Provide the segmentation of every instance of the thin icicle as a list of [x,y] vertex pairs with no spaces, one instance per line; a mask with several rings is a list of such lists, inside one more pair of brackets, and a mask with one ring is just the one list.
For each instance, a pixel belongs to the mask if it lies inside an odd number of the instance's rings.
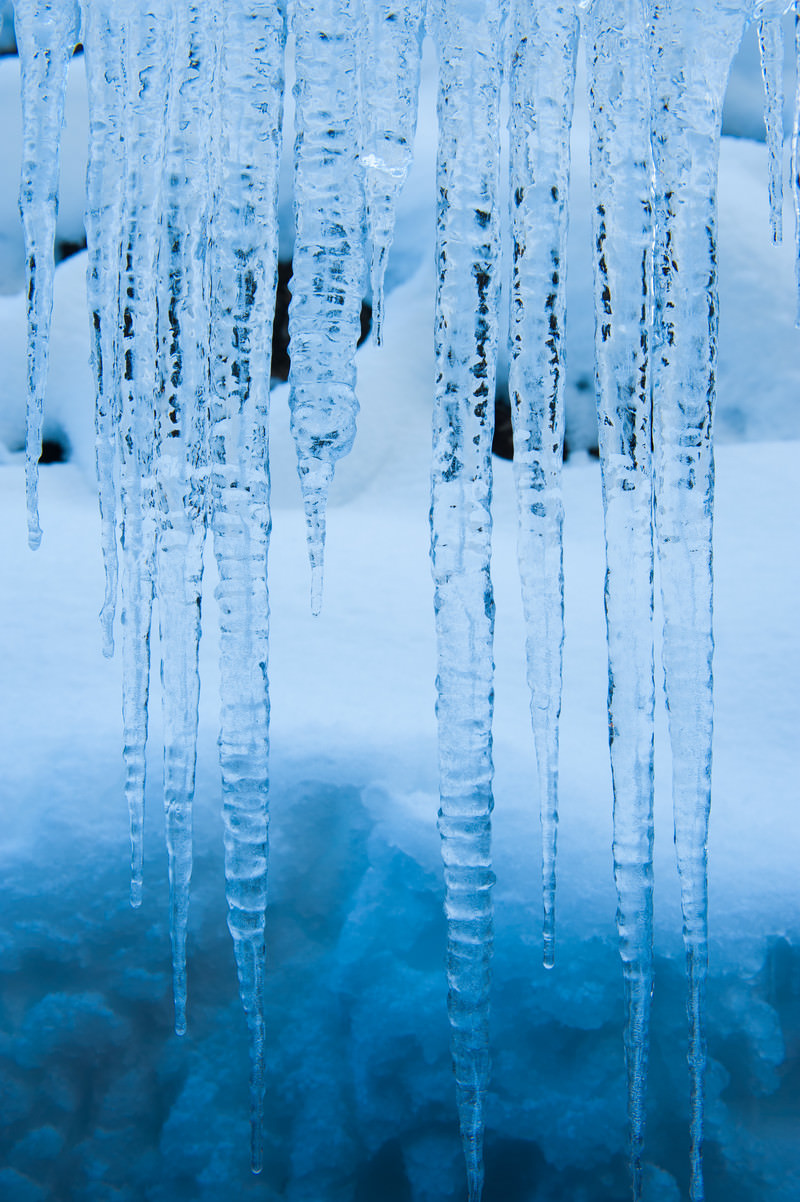
[[161,667],[164,722],[164,800],[170,886],[170,912],[176,1033],[186,1030],[186,936],[192,857],[192,807],[194,792],[199,690],[198,659],[203,550],[205,525],[207,371],[209,323],[205,265],[208,230],[210,101],[214,62],[213,22],[205,4],[188,4],[175,6],[175,47],[169,105],[159,269],[159,323],[160,379],[156,405],[155,500],[158,516],[155,566],[161,640]]
[[484,1102],[489,1079],[489,989],[493,923],[491,893],[494,877],[491,866],[493,659],[494,602],[490,575],[492,444],[499,301],[498,171],[501,3],[443,6],[439,31],[439,116],[437,249],[438,279],[435,326],[437,374],[433,427],[431,542],[438,650],[439,818],[446,886],[448,1005],[459,1118],[470,1202],[479,1202],[483,1183]]
[[101,542],[105,573],[105,595],[100,617],[104,655],[112,656],[114,648],[114,625],[118,586],[116,488],[117,435],[120,419],[120,364],[118,352],[120,303],[120,249],[124,152],[121,115],[124,80],[121,54],[123,39],[116,0],[82,0],[81,8],[90,116],[85,224],[87,237],[87,296],[91,325],[91,355],[95,386],[96,461],[101,522]]
[[672,755],[673,807],[687,965],[691,1102],[691,1200],[700,1202],[704,1196],[702,1160],[705,1063],[704,1003],[708,958],[707,909],[707,837],[711,795],[712,689],[712,529],[714,469],[712,435],[717,345],[716,194],[722,105],[730,68],[749,14],[749,0],[700,3],[696,0],[675,0],[670,9],[659,10],[653,32],[653,143],[655,160],[657,237],[655,266],[654,429],[656,525],[664,622],[663,655]]
[[277,192],[281,142],[285,31],[285,11],[275,0],[238,0],[225,5],[218,18],[221,42],[214,102],[215,117],[216,203],[210,251],[212,302],[212,382],[209,435],[214,544],[219,573],[218,596],[221,632],[221,706],[220,761],[222,775],[226,889],[241,995],[251,1039],[251,1163],[254,1173],[262,1168],[262,1127],[265,1068],[264,993],[268,831],[268,740],[269,736],[267,555],[271,522],[267,452],[271,330],[277,275]]
[[513,263],[512,270],[509,385],[514,436],[514,468],[519,522],[518,553],[526,627],[527,674],[531,695],[531,713],[537,756],[542,836],[543,960],[546,967],[553,967],[555,950],[556,847],[558,814],[558,741],[564,640],[561,471],[564,433],[564,350],[570,135],[573,105],[578,26],[575,5],[556,6],[512,0],[510,197]]
[[327,498],[336,460],[347,454],[353,445],[357,412],[355,354],[359,333],[364,266],[363,243],[363,183],[359,160],[357,44],[359,0],[296,0],[294,11],[296,45],[295,238],[290,312],[290,407],[306,519],[311,572],[311,609],[316,614],[321,608]]
[[778,243],[782,241],[783,177],[783,112],[784,104],[783,71],[784,41],[781,17],[786,0],[779,0],[778,7],[773,11],[765,11],[768,6],[762,6],[758,30],[762,75],[765,91],[765,110],[764,114],[769,162],[769,189],[770,225],[773,242]]
[[46,386],[54,278],[54,242],[58,203],[61,138],[68,68],[79,34],[80,15],[77,0],[15,0],[15,29],[20,61],[23,132],[23,155],[20,202],[25,239],[27,279],[27,369],[26,482],[29,546],[36,550],[41,542],[38,506],[38,465],[41,454],[43,407]]
[[602,467],[606,546],[605,596],[609,665],[608,709],[614,800],[614,867],[618,898],[617,918],[626,995],[625,1044],[633,1199],[641,1198],[651,992],[653,987],[653,726],[654,714],[652,481],[650,359],[652,243],[653,239],[648,67],[645,16],[642,0],[596,0],[587,16],[587,49],[593,129],[591,152],[599,439]]
[[792,130],[792,196],[794,203],[795,277],[798,282],[798,311],[795,318],[795,326],[800,327],[800,1],[795,3],[794,14],[794,49],[795,71],[794,104],[794,118]]
[[120,453],[121,565],[125,787],[131,822],[132,866],[131,901],[134,906],[141,904],[145,778],[156,514],[153,471],[154,409],[157,386],[157,285],[158,243],[171,56],[172,21],[168,0],[153,4],[145,11],[133,0],[119,11],[124,24],[124,45],[126,168],[120,283],[121,321],[119,355],[121,359]]
[[388,0],[363,0],[364,10],[361,44],[363,48],[361,71],[362,119],[362,148],[367,226],[370,248],[370,273],[373,327],[376,344],[381,346],[384,305],[384,277],[394,231],[396,199],[405,181],[411,163],[416,125],[422,36],[425,5],[422,0],[401,4]]

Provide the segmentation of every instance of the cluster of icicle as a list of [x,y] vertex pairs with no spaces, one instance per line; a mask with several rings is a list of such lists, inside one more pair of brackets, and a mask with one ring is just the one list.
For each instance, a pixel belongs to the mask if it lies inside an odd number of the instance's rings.
[[[177,1032],[186,1030],[185,956],[198,699],[198,648],[204,543],[210,530],[218,566],[221,619],[221,760],[229,921],[251,1041],[252,1168],[261,1168],[268,810],[268,547],[270,523],[267,429],[287,22],[294,28],[296,79],[294,278],[290,313],[292,422],[308,528],[314,610],[321,602],[326,497],[336,461],[353,445],[356,411],[354,359],[362,294],[371,285],[378,342],[396,198],[411,163],[423,32],[435,38],[439,61],[438,215],[431,530],[438,650],[441,829],[446,885],[448,1001],[459,1114],[471,1202],[481,1195],[484,1104],[489,1076],[488,1000],[492,926],[491,885],[493,602],[490,572],[492,440],[501,281],[499,148],[501,81],[510,86],[510,370],[522,588],[543,836],[544,963],[553,966],[558,747],[563,633],[561,461],[563,455],[565,294],[570,132],[579,31],[585,36],[593,133],[591,155],[598,403],[607,547],[606,600],[617,917],[626,992],[625,1036],[633,1193],[641,1194],[649,1013],[653,982],[653,876],[654,556],[658,554],[664,613],[663,653],[671,733],[675,831],[689,981],[692,1200],[702,1198],[703,1000],[707,961],[706,853],[712,729],[712,430],[717,320],[715,198],[721,107],[730,65],[748,20],[759,20],[766,83],[773,235],[781,236],[781,0],[430,0],[294,0],[288,13],[282,0],[150,0],[16,0],[25,128],[21,203],[27,241],[29,344],[28,498],[31,546],[40,542],[36,490],[52,290],[59,143],[68,63],[79,40],[86,56],[90,112],[86,218],[99,486],[107,588],[101,622],[109,655],[120,593],[126,792],[132,824],[132,904],[140,901],[152,601],[159,600],[165,730],[164,781]],[[797,198],[799,131],[795,122],[793,170]]]

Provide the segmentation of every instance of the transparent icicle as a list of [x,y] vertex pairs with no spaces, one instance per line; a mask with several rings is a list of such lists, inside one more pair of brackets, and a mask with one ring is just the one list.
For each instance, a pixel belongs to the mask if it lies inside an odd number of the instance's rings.
[[796,281],[798,281],[798,311],[795,318],[795,325],[800,328],[800,2],[795,2],[794,19],[794,48],[795,70],[794,115],[792,130],[792,196],[794,203],[795,274]]
[[781,18],[785,0],[781,0],[775,12],[762,8],[758,28],[762,75],[765,89],[765,109],[764,113],[769,161],[769,189],[770,225],[773,242],[779,243],[782,239],[783,179],[783,110],[784,104],[783,71],[784,40]]
[[26,482],[29,546],[36,550],[41,542],[38,506],[38,464],[41,453],[43,407],[47,376],[49,338],[53,299],[54,271],[54,243],[58,203],[61,140],[68,66],[79,36],[80,17],[77,0],[15,0],[15,29],[20,61],[23,132],[23,155],[20,194],[20,207],[25,237],[27,282],[27,369]]
[[317,614],[321,606],[327,496],[336,461],[351,450],[357,413],[355,351],[359,335],[364,265],[363,232],[363,181],[359,158],[357,43],[359,0],[296,0],[293,13],[296,44],[295,238],[289,319],[291,364],[290,377],[291,419],[306,517],[311,571],[311,609]]
[[510,82],[510,177],[512,256],[509,383],[514,437],[514,471],[518,510],[518,554],[526,628],[527,669],[538,770],[542,836],[543,958],[546,968],[554,965],[555,934],[556,848],[558,813],[558,741],[564,640],[561,469],[563,459],[565,362],[564,357],[570,134],[573,107],[578,25],[575,5],[556,6],[512,0],[513,19]]
[[498,172],[501,5],[496,3],[443,6],[439,30],[437,286],[435,337],[437,373],[433,425],[431,552],[435,592],[440,792],[439,822],[446,887],[448,1007],[459,1119],[470,1202],[479,1200],[483,1183],[484,1102],[489,1079],[489,989],[493,923],[491,893],[494,877],[491,864],[493,661],[494,602],[490,575],[492,444],[498,328],[499,251]]
[[381,346],[384,306],[384,277],[394,231],[396,199],[404,183],[411,163],[416,126],[422,37],[425,4],[420,0],[398,5],[392,0],[364,0],[361,76],[362,118],[362,150],[367,226],[370,249],[370,277],[373,309],[372,318],[376,344]]
[[87,297],[91,326],[91,357],[95,386],[96,461],[101,522],[101,542],[105,573],[105,595],[100,617],[104,654],[112,656],[114,648],[114,623],[118,586],[116,488],[117,434],[120,421],[120,377],[118,347],[120,304],[120,251],[124,150],[121,118],[124,86],[122,58],[123,35],[116,0],[82,0],[81,8],[90,118],[85,223],[87,239]]
[[159,385],[156,400],[156,435],[154,469],[157,524],[155,575],[160,630],[162,697],[164,724],[164,800],[170,888],[170,924],[176,1033],[186,1031],[186,937],[192,858],[192,807],[194,792],[199,693],[198,658],[206,492],[206,423],[209,320],[205,268],[208,233],[210,102],[215,57],[212,19],[206,4],[188,3],[175,5],[174,51],[168,111],[159,266]]
[[269,732],[267,555],[271,521],[267,451],[271,332],[277,273],[277,191],[281,141],[285,32],[285,8],[271,0],[226,3],[219,15],[220,50],[214,104],[215,128],[216,202],[209,256],[212,297],[211,393],[209,435],[214,544],[219,573],[218,598],[221,630],[221,728],[219,744],[222,777],[227,901],[242,1000],[251,1038],[251,1161],[253,1172],[261,1171],[264,1076],[264,997],[268,830],[268,740]]
[[656,176],[656,219],[654,369],[654,436],[656,528],[664,620],[663,657],[671,743],[674,822],[688,977],[689,1059],[691,1094],[691,1200],[703,1199],[702,1155],[705,1063],[704,1003],[708,958],[707,909],[707,841],[710,804],[713,703],[712,688],[712,527],[714,471],[712,434],[717,342],[716,194],[722,105],[731,63],[748,18],[749,1],[674,0],[672,6],[658,9],[653,30],[653,142]]
[[633,1199],[641,1198],[651,992],[653,987],[653,721],[654,717],[651,399],[650,373],[652,210],[648,66],[645,16],[642,0],[595,0],[586,17],[587,53],[593,132],[591,148],[599,442],[601,454],[606,546],[605,598],[609,665],[608,713],[614,800],[614,868],[618,899],[617,917],[626,997],[625,1044]]
[[141,904],[145,781],[156,514],[154,484],[154,410],[158,381],[157,283],[160,220],[173,28],[170,4],[162,0],[143,9],[133,0],[117,10],[123,23],[125,96],[123,112],[126,153],[120,276],[120,380],[119,477],[121,524],[121,573],[125,789],[131,821],[132,866],[131,901],[134,906]]

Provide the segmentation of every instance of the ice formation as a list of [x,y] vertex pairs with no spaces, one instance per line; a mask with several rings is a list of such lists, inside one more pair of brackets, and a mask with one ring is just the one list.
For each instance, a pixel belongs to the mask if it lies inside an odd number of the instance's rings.
[[[287,19],[295,37],[296,101],[294,273],[290,317],[292,422],[308,528],[313,610],[321,605],[326,500],[333,470],[356,436],[355,351],[368,262],[379,341],[395,202],[411,161],[423,23],[439,57],[439,138],[431,541],[437,635],[441,832],[446,890],[448,1006],[459,1118],[471,1202],[482,1195],[483,1104],[489,1080],[493,655],[491,548],[492,437],[501,286],[500,97],[504,72],[509,78],[510,366],[521,577],[543,843],[544,963],[554,966],[558,751],[563,627],[560,467],[563,454],[569,141],[579,32],[585,37],[589,79],[598,409],[605,515],[610,737],[618,927],[626,996],[625,1036],[632,1190],[641,1197],[650,1010],[653,982],[654,579],[659,577],[664,620],[663,657],[672,751],[674,821],[687,963],[691,1108],[691,1198],[703,1198],[704,996],[707,961],[706,847],[711,774],[713,419],[717,318],[715,195],[722,103],[730,65],[748,20],[759,22],[765,84],[773,237],[780,237],[782,113],[780,17],[789,5],[748,0],[434,0],[395,7],[386,0],[263,0],[233,0],[218,9],[190,0],[16,0],[25,132],[21,201],[28,255],[29,401],[27,474],[30,542],[40,541],[36,487],[52,293],[59,140],[68,63],[79,38],[86,54],[90,109],[86,218],[99,486],[106,582],[101,626],[109,655],[120,591],[126,793],[131,821],[133,905],[141,899],[151,620],[158,600],[164,691],[164,774],[176,1031],[186,1030],[185,942],[191,868],[203,550],[210,530],[218,566],[221,619],[221,765],[229,921],[251,1041],[252,1168],[261,1168],[268,823],[269,333],[276,296],[278,195]],[[796,103],[793,168],[795,205],[800,194]]]

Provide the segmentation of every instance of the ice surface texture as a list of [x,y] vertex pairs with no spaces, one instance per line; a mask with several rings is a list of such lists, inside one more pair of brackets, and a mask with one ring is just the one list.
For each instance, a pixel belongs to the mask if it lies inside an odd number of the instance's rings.
[[[439,60],[434,409],[430,515],[436,622],[441,834],[444,859],[448,1000],[458,1111],[471,1202],[482,1195],[484,1106],[489,1080],[493,658],[491,453],[501,282],[500,94],[504,68],[510,78],[510,374],[519,526],[518,543],[543,845],[544,963],[554,965],[559,718],[564,633],[560,469],[563,453],[569,144],[579,26],[586,40],[589,81],[598,412],[605,512],[608,709],[614,809],[613,853],[626,1001],[625,1034],[632,1190],[641,1197],[653,957],[654,579],[659,574],[664,619],[663,658],[672,750],[674,820],[687,962],[691,1101],[691,1198],[702,1199],[707,933],[706,847],[711,774],[713,423],[717,325],[715,203],[721,108],[730,65],[748,20],[759,20],[766,89],[773,236],[780,235],[780,3],[754,5],[752,0],[490,0],[437,0],[426,12]],[[131,817],[132,903],[141,901],[151,621],[157,603],[164,702],[164,778],[176,1031],[186,1030],[186,949],[199,688],[198,659],[204,542],[211,531],[218,570],[221,637],[221,762],[227,902],[251,1051],[252,1168],[259,1172],[265,1067],[265,926],[268,837],[269,334],[275,302],[287,12],[282,3],[234,0],[213,11],[198,0],[17,2],[25,133],[21,197],[28,257],[28,508],[31,545],[39,542],[36,487],[52,293],[59,140],[69,59],[79,36],[85,47],[90,108],[86,219],[100,509],[106,588],[101,617],[105,651],[112,653],[118,589],[121,602],[125,790]],[[384,278],[397,196],[409,167],[415,124],[424,5],[393,6],[382,0],[295,0],[295,202],[290,401],[312,570],[312,610],[320,610],[327,496],[335,464],[353,445],[357,410],[355,352],[369,260],[377,342],[381,340]]]

